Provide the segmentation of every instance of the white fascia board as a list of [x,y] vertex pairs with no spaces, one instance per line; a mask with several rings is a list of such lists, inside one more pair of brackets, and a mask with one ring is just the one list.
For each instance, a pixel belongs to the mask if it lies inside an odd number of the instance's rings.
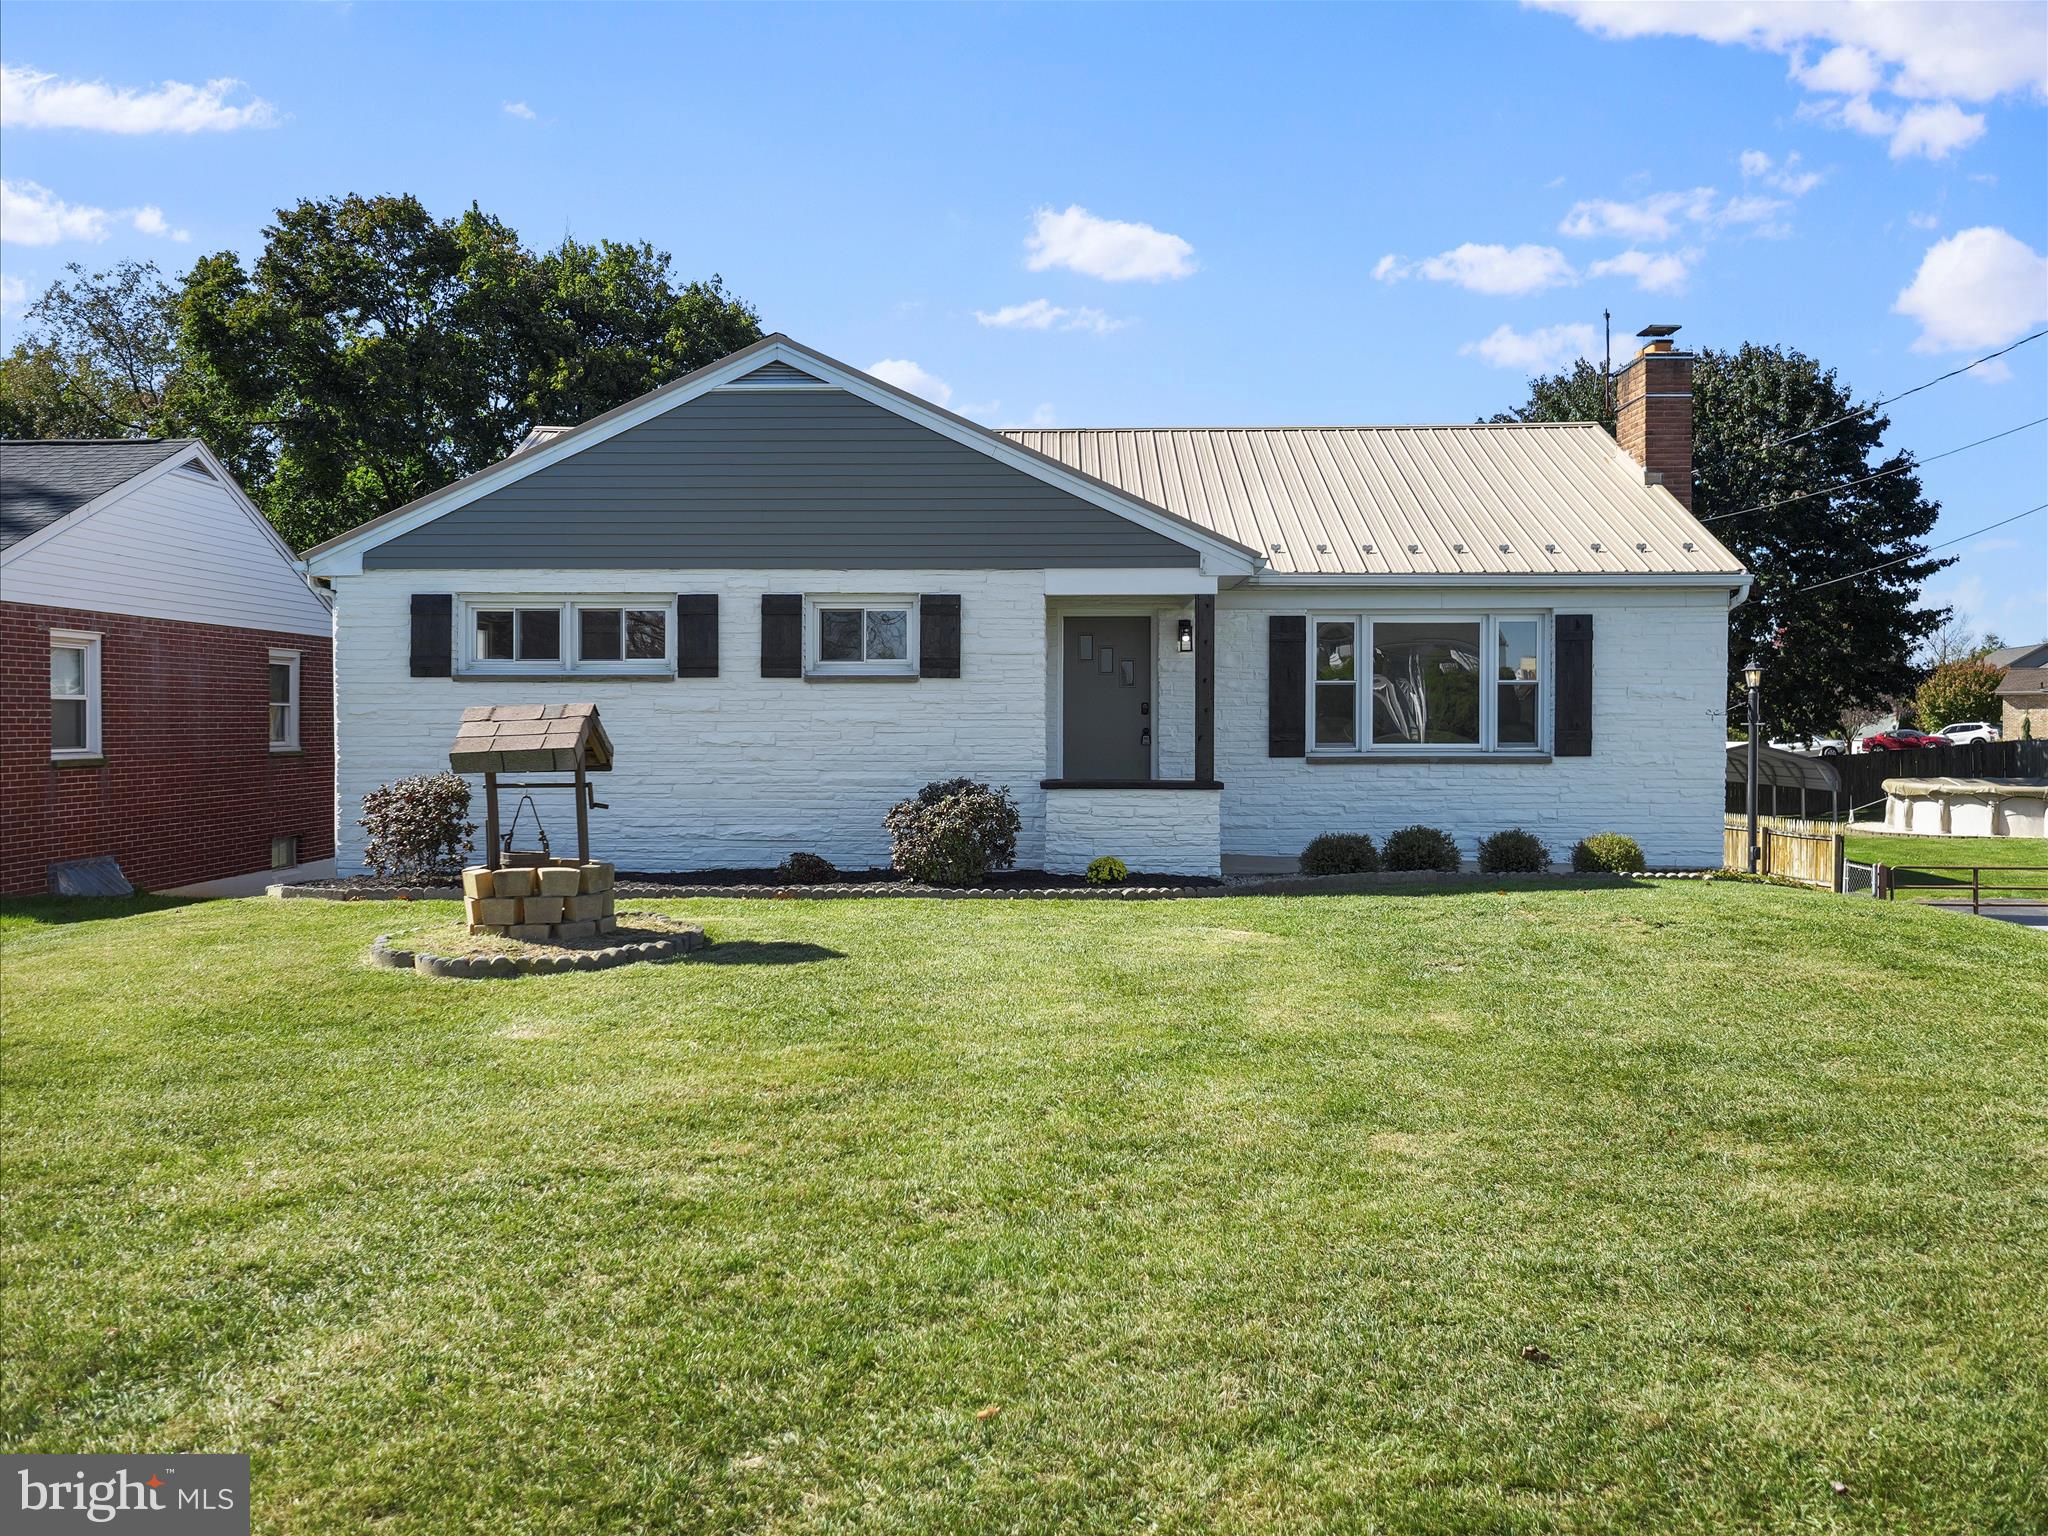
[[1157,596],[1186,597],[1217,592],[1217,576],[1187,568],[1092,569],[1048,568],[1045,575],[1047,596]]
[[1484,572],[1371,574],[1351,573],[1281,573],[1261,572],[1246,585],[1257,587],[1393,588],[1435,586],[1546,588],[1708,587],[1746,590],[1752,578],[1746,573],[1665,573],[1488,573]]
[[518,480],[616,436],[773,362],[784,361],[840,389],[1202,553],[1203,567],[1244,574],[1256,568],[1257,559],[1226,541],[1127,497],[942,410],[897,393],[810,350],[779,340],[763,347],[743,349],[682,387],[655,391],[596,428],[572,431],[550,444],[513,455],[482,472],[457,492],[426,502],[404,516],[370,524],[307,558],[306,571],[320,577],[360,574],[362,552],[404,534]]

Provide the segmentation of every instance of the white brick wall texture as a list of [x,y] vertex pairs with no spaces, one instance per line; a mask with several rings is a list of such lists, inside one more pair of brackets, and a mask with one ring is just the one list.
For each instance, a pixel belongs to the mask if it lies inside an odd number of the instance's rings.
[[[592,852],[629,870],[772,866],[794,849],[816,852],[849,869],[889,863],[884,812],[931,780],[966,774],[1012,790],[1023,814],[1018,863],[1039,868],[1044,856],[1044,582],[1037,571],[512,572],[375,571],[337,579],[337,847],[343,872],[362,870],[361,796],[381,782],[443,768],[462,708],[473,704],[586,700],[596,703],[615,750],[616,768],[592,779],[608,809],[591,812]],[[721,660],[718,678],[619,681],[414,679],[409,675],[410,599],[413,592],[668,594],[718,592]],[[962,597],[962,677],[888,682],[764,679],[759,675],[760,597],[764,592],[945,592]],[[573,816],[565,793],[534,796],[557,848],[573,838]],[[480,778],[474,816],[483,822]]]
[[[1193,610],[1170,600],[1049,600],[1040,571],[512,572],[374,572],[338,579],[336,678],[339,866],[361,869],[360,797],[377,783],[441,767],[462,708],[477,703],[588,699],[599,704],[619,765],[595,782],[609,809],[591,814],[594,851],[630,870],[772,865],[795,848],[819,853],[850,869],[888,862],[883,813],[929,780],[965,774],[1010,787],[1021,808],[1020,866],[1077,869],[1102,852],[1158,873],[1213,872],[1220,853],[1291,857],[1321,831],[1385,833],[1418,821],[1450,829],[1470,856],[1481,836],[1517,824],[1539,834],[1561,857],[1578,838],[1601,829],[1629,832],[1657,865],[1715,865],[1720,861],[1727,609],[1722,589],[1560,589],[1359,594],[1291,589],[1237,589],[1218,596],[1217,767],[1222,793],[1042,791],[1038,780],[1058,776],[1058,621],[1068,611],[1148,612],[1155,618],[1157,775],[1192,776],[1192,660],[1175,649],[1177,620]],[[1548,610],[1594,615],[1594,755],[1539,764],[1314,764],[1266,756],[1267,614],[1374,608],[1405,611]],[[715,679],[609,681],[412,679],[408,674],[410,595],[414,592],[719,593],[722,674]],[[811,683],[759,677],[759,597],[765,592],[960,592],[964,675],[958,680]],[[565,795],[535,797],[557,841],[574,834]]]
[[1106,854],[1121,858],[1132,873],[1214,876],[1219,873],[1221,792],[1186,790],[1056,790],[1046,794],[1045,868],[1053,873],[1081,874],[1093,858]]
[[[1719,866],[1726,740],[1725,677],[1728,621],[1725,588],[1564,589],[1378,594],[1370,604],[1354,593],[1269,589],[1224,593],[1218,602],[1217,772],[1224,785],[1223,850],[1226,855],[1293,856],[1322,831],[1366,833],[1377,839],[1402,826],[1423,822],[1452,832],[1470,859],[1480,838],[1513,825],[1533,831],[1562,859],[1582,836],[1609,829],[1636,837],[1653,866]],[[1401,764],[1319,765],[1267,756],[1267,615],[1277,612],[1356,611],[1373,607],[1416,611],[1543,610],[1594,616],[1594,740],[1592,756],[1528,764]]]

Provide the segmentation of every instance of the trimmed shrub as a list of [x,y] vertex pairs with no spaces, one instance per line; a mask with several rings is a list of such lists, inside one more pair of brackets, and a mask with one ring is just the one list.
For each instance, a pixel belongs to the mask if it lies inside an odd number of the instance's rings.
[[1327,876],[1378,872],[1381,867],[1381,858],[1371,839],[1367,835],[1330,833],[1320,835],[1311,841],[1300,857],[1300,873],[1305,876]]
[[458,878],[472,844],[476,824],[468,819],[472,793],[465,779],[450,772],[406,778],[380,786],[363,797],[363,814],[358,823],[367,833],[364,859],[379,875],[415,883]]
[[1401,829],[1389,835],[1383,847],[1382,862],[1388,871],[1432,871],[1455,872],[1461,867],[1461,856],[1451,835],[1440,829],[1418,825]]
[[1483,873],[1545,873],[1550,862],[1549,852],[1535,835],[1523,829],[1513,828],[1495,833],[1480,842],[1478,852],[1478,869]]
[[1624,834],[1609,832],[1593,835],[1580,841],[1572,850],[1571,861],[1573,871],[1581,873],[1640,873],[1647,867],[1642,850],[1634,839]]
[[837,878],[838,870],[828,859],[810,852],[796,851],[788,855],[775,869],[775,877],[781,884],[808,885],[833,883]]
[[1124,861],[1114,856],[1099,856],[1088,864],[1084,876],[1088,883],[1097,885],[1120,884],[1128,878],[1129,870]]
[[913,798],[895,805],[884,818],[891,837],[893,866],[910,879],[930,884],[953,886],[972,884],[993,869],[1006,868],[1014,862],[1021,817],[1007,789],[999,790],[966,778],[929,783]]

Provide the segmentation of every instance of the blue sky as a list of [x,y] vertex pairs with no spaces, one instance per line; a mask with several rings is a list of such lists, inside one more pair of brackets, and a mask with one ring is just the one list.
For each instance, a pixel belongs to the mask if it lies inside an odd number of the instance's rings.
[[[1566,4],[1552,6],[1152,7],[4,6],[0,332],[65,264],[145,256],[179,271],[201,250],[254,251],[273,208],[306,195],[409,190],[446,213],[476,200],[540,243],[565,234],[653,240],[690,276],[719,271],[770,326],[992,422],[1097,425],[1469,420],[1521,398],[1525,374],[1592,347],[1604,305],[1623,341],[1644,322],[1677,321],[1691,344],[1791,343],[1837,365],[1858,392],[1892,394],[2048,323],[2048,6]],[[1897,406],[1892,441],[1930,455],[2048,413],[2048,339]],[[2048,513],[1972,541],[1928,593],[2011,638],[2048,635]],[[1926,468],[1950,538],[2048,500],[2048,428],[2036,428]]]

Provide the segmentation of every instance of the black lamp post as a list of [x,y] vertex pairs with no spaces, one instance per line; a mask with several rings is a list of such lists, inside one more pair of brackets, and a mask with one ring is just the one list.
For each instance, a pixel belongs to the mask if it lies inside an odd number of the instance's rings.
[[1761,658],[1753,657],[1745,667],[1748,730],[1746,783],[1747,869],[1750,874],[1758,873],[1761,865],[1758,818],[1758,786],[1760,741],[1763,727],[1760,715],[1760,693],[1763,676]]

